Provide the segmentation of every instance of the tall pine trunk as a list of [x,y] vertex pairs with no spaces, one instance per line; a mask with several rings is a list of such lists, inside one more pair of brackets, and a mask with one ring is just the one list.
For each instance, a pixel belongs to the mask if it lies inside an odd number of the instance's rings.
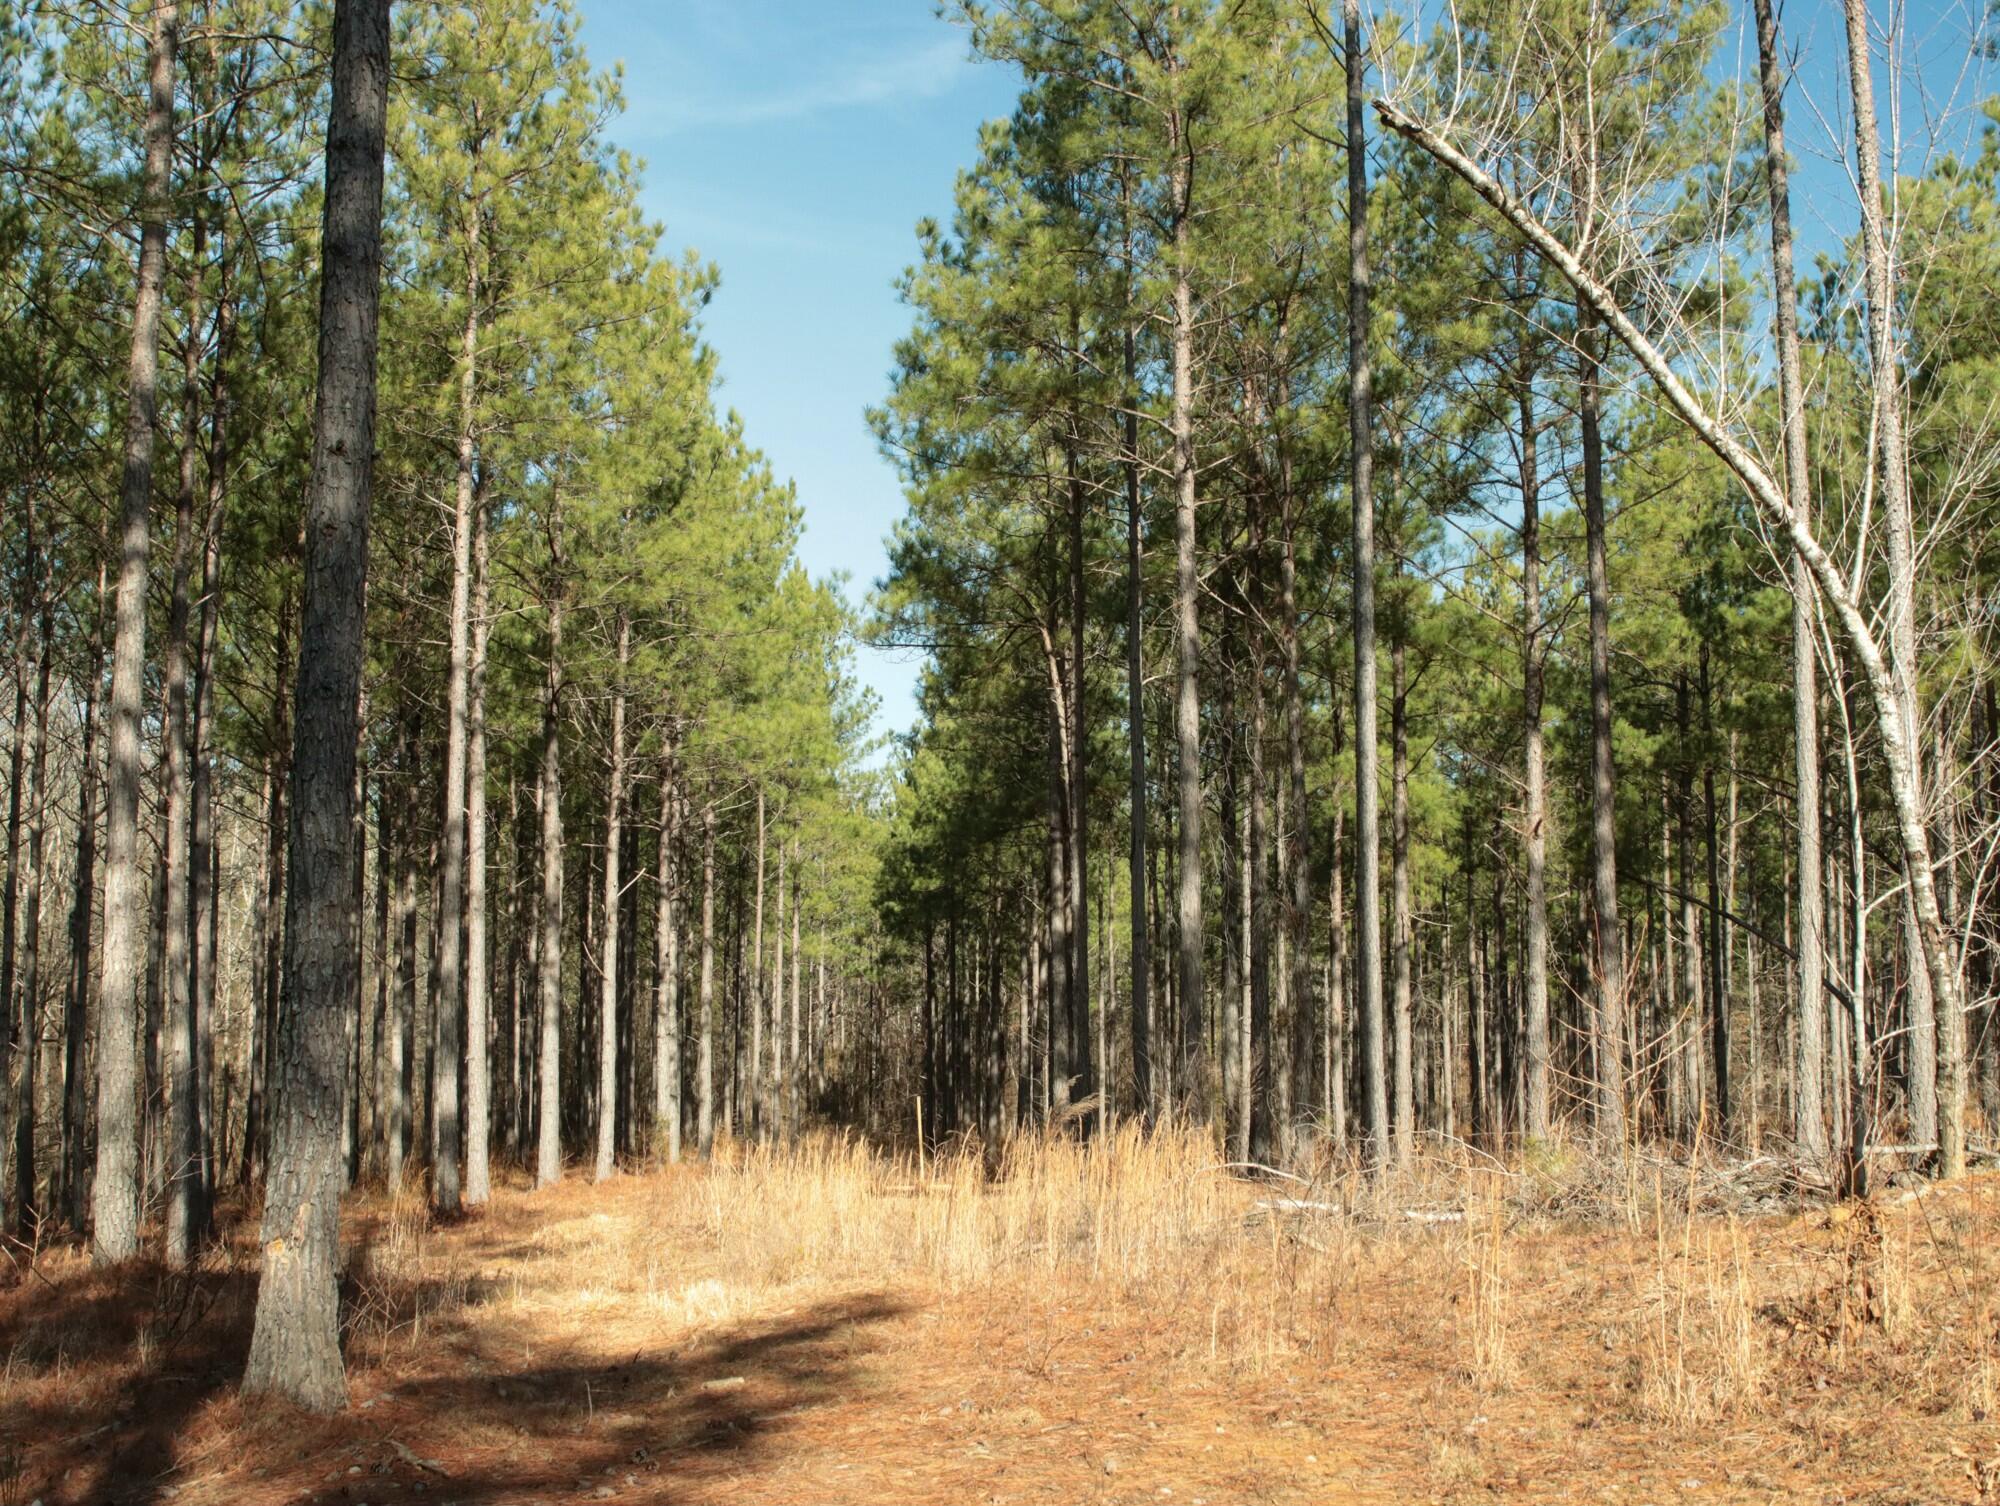
[[[1257,613],[1250,626],[1252,645],[1249,655],[1248,812],[1245,855],[1248,872],[1244,900],[1249,929],[1245,947],[1248,983],[1247,1042],[1243,1065],[1247,1093],[1250,1159],[1270,1165],[1278,1155],[1278,1128],[1274,1114],[1277,1082],[1272,999],[1270,876],[1271,860],[1270,784],[1266,763],[1267,726],[1264,661],[1263,593],[1260,589],[1253,598]],[[1260,584],[1265,566],[1260,528],[1253,522],[1252,580]]]
[[140,723],[145,661],[147,566],[157,395],[159,325],[165,268],[169,182],[174,132],[174,83],[180,16],[174,0],[155,0],[149,45],[145,153],[140,205],[141,239],[127,377],[107,764],[103,959],[99,978],[96,1171],[92,1187],[93,1246],[99,1262],[122,1261],[137,1253],[140,1210],[140,1163],[136,1037],[145,925],[137,825],[142,767]]
[[[548,605],[547,660],[544,685],[540,784],[541,878],[538,912],[539,948],[537,975],[539,1026],[536,1185],[545,1188],[559,1181],[562,1174],[561,1131],[561,991],[564,870],[560,731],[562,680],[561,655],[563,620],[562,582],[552,578]],[[551,576],[559,574],[561,563],[558,520],[550,518]]]
[[287,844],[292,672],[289,595],[282,595],[274,643],[274,683],[261,805],[265,812],[265,843],[255,912],[251,993],[254,1014],[250,1089],[242,1171],[246,1186],[266,1160],[273,1073],[272,1043],[275,1038],[282,964],[283,933],[281,923]]
[[678,841],[681,816],[681,804],[671,750],[662,765],[657,892],[653,1110],[657,1133],[665,1135],[664,1159],[670,1163],[679,1161],[681,1145],[680,970]]
[[625,735],[626,699],[623,679],[630,655],[631,635],[629,618],[621,611],[616,626],[616,683],[613,694],[607,794],[602,936],[599,943],[602,957],[597,1074],[598,1094],[594,1179],[603,1182],[615,1169],[618,1092],[618,1028],[619,928],[622,896],[621,851],[625,774]]
[[168,1127],[164,1168],[167,1196],[164,1256],[170,1265],[183,1266],[193,1258],[198,1230],[200,1139],[197,1034],[190,964],[190,826],[188,816],[189,719],[187,669],[196,474],[199,443],[200,294],[204,240],[202,220],[198,209],[192,227],[183,346],[183,412],[170,577],[171,589],[164,662],[165,713],[163,739],[164,828],[162,971]]
[[797,1134],[803,1119],[799,1096],[801,1082],[800,1055],[802,1046],[801,951],[801,928],[802,882],[799,876],[799,846],[796,837],[793,844],[793,873],[791,972],[788,1026],[786,1096],[786,1133],[793,1136]]
[[1284,1127],[1287,1139],[1295,1138],[1295,1122],[1303,1122],[1312,1099],[1312,1080],[1318,1022],[1316,1001],[1312,998],[1310,936],[1312,901],[1304,721],[1297,573],[1298,507],[1289,448],[1280,434],[1279,474],[1282,541],[1278,619],[1283,661],[1283,702],[1290,815],[1279,838],[1286,844],[1284,869],[1288,885],[1284,917],[1288,942],[1291,1097],[1293,1123]]
[[105,567],[100,560],[96,596],[98,609],[93,616],[87,651],[78,780],[78,816],[73,875],[74,890],[68,923],[69,971],[65,986],[61,1165],[64,1217],[76,1233],[83,1233],[90,1183],[85,1167],[90,1093],[85,1054],[89,1008],[97,842],[99,706],[102,688],[107,600]]
[[[1070,1037],[1067,1024],[1070,993],[1070,966],[1075,954],[1070,932],[1073,921],[1068,880],[1065,737],[1062,725],[1062,697],[1059,672],[1052,655],[1050,665],[1052,711],[1047,748],[1048,791],[1047,1004],[1044,1042],[1047,1055],[1049,1104],[1052,1114],[1060,1114],[1070,1103],[1071,1071],[1069,1056]],[[956,1044],[947,1037],[946,1062]],[[941,1131],[944,1127],[941,1114],[933,1113]],[[945,1096],[949,1098],[949,1075],[944,1078]]]
[[[36,1097],[41,1046],[41,915],[45,883],[48,721],[53,663],[53,616],[48,593],[39,587],[38,648],[34,698],[25,731],[28,742],[26,812],[19,1006],[14,1028],[18,1045],[12,1072],[14,1186],[12,1198],[15,1236],[27,1237],[43,1210],[36,1196]],[[39,580],[30,550],[30,580]]]
[[706,1159],[713,1151],[715,1123],[714,1056],[714,922],[716,813],[712,797],[704,805],[702,819],[702,909],[698,996],[698,1046],[696,1080],[697,1108],[697,1143],[700,1154]]
[[[1916,546],[1904,422],[1900,342],[1895,330],[1897,278],[1884,220],[1885,204],[1872,76],[1872,48],[1865,0],[1844,0],[1866,280],[1871,379],[1888,572],[1887,661],[1904,732],[1909,777],[1920,821],[1924,811],[1915,609]],[[1911,1138],[1918,1143],[1935,1142],[1939,1170],[1950,1178],[1964,1173],[1962,1021],[1955,1006],[1960,990],[1929,975],[1957,965],[1946,955],[1935,914],[1924,916],[1917,889],[1932,890],[1931,876],[1909,873],[1902,903],[1909,980],[1908,1099]]]
[[1322,1023],[1322,1110],[1335,1155],[1345,1156],[1349,1139],[1348,1084],[1348,966],[1343,837],[1344,808],[1335,805],[1329,851],[1329,935],[1325,1006]]
[[[1822,873],[1821,788],[1815,624],[1816,590],[1808,561],[1795,554],[1791,563],[1793,727],[1795,788],[1795,972],[1793,1138],[1803,1159],[1823,1163],[1829,1148],[1825,1111],[1826,1060],[1824,983],[1825,905]],[[1755,0],[1773,266],[1773,312],[1779,373],[1786,500],[1804,528],[1813,526],[1784,120],[1779,31],[1772,0]]]
[[1368,239],[1368,192],[1365,148],[1364,79],[1358,0],[1344,0],[1349,251],[1349,377],[1352,627],[1355,673],[1353,692],[1356,790],[1355,981],[1370,1155],[1376,1166],[1386,1164],[1392,1153],[1387,1072],[1381,948],[1379,774],[1375,605],[1375,565]]
[[1597,1132],[1608,1144],[1622,1145],[1626,1132],[1625,1073],[1626,1000],[1624,951],[1618,913],[1615,791],[1609,631],[1610,603],[1602,444],[1599,404],[1601,380],[1596,314],[1579,300],[1576,339],[1587,564],[1591,761],[1591,915],[1594,928],[1595,1016],[1594,1106]]
[[221,1177],[222,1149],[206,1106],[217,1090],[214,1056],[220,932],[218,868],[214,783],[215,671],[219,637],[221,540],[228,483],[230,397],[228,363],[233,346],[236,312],[231,287],[232,262],[226,253],[221,260],[208,419],[209,431],[199,616],[193,666],[190,802],[191,983],[200,1080],[204,1091],[202,1206],[198,1218],[204,1233],[212,1219],[213,1198]]
[[1124,418],[1122,463],[1126,508],[1126,678],[1130,808],[1128,862],[1130,905],[1130,988],[1134,1086],[1140,1115],[1150,1124],[1155,1111],[1152,1071],[1153,1037],[1153,1004],[1149,992],[1150,944],[1147,898],[1147,829],[1148,815],[1143,698],[1142,498],[1139,467],[1136,338],[1128,326],[1122,340],[1128,411]]
[[391,1108],[392,1144],[389,1168],[391,1191],[400,1189],[403,1167],[413,1145],[414,1091],[419,919],[414,811],[418,801],[413,784],[415,757],[414,732],[405,722],[401,764],[405,777],[403,805],[404,833],[396,845],[397,859],[395,1017],[392,1028],[391,1067]]
[[1715,780],[1716,743],[1713,710],[1713,690],[1708,642],[1704,639],[1699,652],[1699,677],[1703,738],[1703,807],[1705,831],[1705,874],[1708,903],[1706,913],[1709,1022],[1718,1131],[1729,1137],[1734,1123],[1731,1065],[1731,1020],[1724,934],[1724,898],[1722,893],[1719,815]]
[[378,773],[376,797],[376,825],[374,889],[374,1015],[371,1039],[369,1130],[372,1168],[387,1177],[390,1157],[389,1142],[391,1128],[389,1063],[393,1030],[391,1008],[394,969],[392,949],[390,883],[392,867],[391,806],[386,785]]
[[[1068,491],[1069,703],[1067,755],[1069,881],[1074,950],[1068,1019],[1073,1099],[1089,1101],[1097,1092],[1090,1009],[1089,865],[1086,730],[1089,724],[1085,637],[1088,603],[1086,598],[1084,524],[1087,503],[1072,444],[1067,455]],[[1105,1118],[1103,1103],[1083,1124],[1102,1128]]]
[[1191,257],[1193,163],[1186,116],[1177,110],[1170,115],[1173,131],[1173,257],[1170,427],[1176,500],[1175,513],[1176,572],[1174,602],[1176,661],[1177,904],[1178,994],[1182,1028],[1180,1078],[1191,1110],[1208,1095],[1204,1031],[1201,752],[1197,467],[1194,428],[1194,314]]
[[465,1202],[476,1207],[490,1199],[491,1077],[492,1016],[488,929],[488,830],[486,697],[490,630],[488,506],[483,477],[475,491],[473,511],[473,566],[467,706],[465,934]]
[[355,866],[354,773],[363,652],[365,577],[374,451],[382,196],[389,59],[389,0],[337,0],[333,24],[333,78],[327,139],[318,383],[308,496],[286,911],[285,996],[276,1053],[280,1069],[262,1233],[263,1266],[244,1389],[275,1394],[313,1411],[345,1406],[336,1279],[344,1020],[357,994],[360,942]]
[[1545,1140],[1551,1131],[1548,981],[1547,836],[1548,816],[1543,719],[1544,681],[1538,448],[1532,372],[1524,334],[1522,367],[1517,389],[1522,517],[1520,533],[1522,556],[1524,791],[1523,834],[1526,901],[1523,1020],[1524,1082],[1523,1131],[1530,1140]]
[[1702,1121],[1705,1080],[1701,1068],[1701,1029],[1707,1005],[1702,940],[1693,873],[1693,839],[1694,807],[1692,762],[1693,756],[1688,677],[1684,670],[1676,676],[1675,687],[1678,742],[1674,784],[1672,820],[1680,913],[1683,1008],[1676,1022],[1676,1065],[1684,1081],[1684,1100],[1687,1107],[1687,1129],[1692,1130]]
[[[24,547],[17,602],[16,684],[6,839],[4,894],[0,904],[0,1028],[13,1037],[7,1074],[12,1116],[12,1185],[5,1190],[10,1209],[7,1226],[18,1239],[29,1232],[35,1200],[34,1127],[36,1060],[39,1047],[39,937],[44,829],[47,714],[51,679],[52,619],[48,593],[42,582],[36,501],[30,488],[24,504]],[[31,622],[38,625],[32,697],[29,691],[28,639]],[[19,991],[17,996],[16,918],[26,909],[18,961]]]
[[1393,1130],[1396,1159],[1406,1165],[1415,1153],[1415,1115],[1412,926],[1410,860],[1408,677],[1407,626],[1400,559],[1393,570],[1396,593],[1390,612],[1391,654],[1391,988],[1393,1033]]
[[750,1095],[743,1109],[750,1126],[760,1137],[769,1130],[764,1078],[762,1036],[768,985],[763,942],[767,867],[767,817],[765,792],[760,786],[757,797],[757,834],[754,927],[752,944],[753,974],[749,1004],[751,1032],[748,1067]]
[[788,896],[788,845],[781,837],[778,843],[778,860],[774,946],[774,971],[771,1002],[769,1067],[771,1076],[770,1098],[772,1106],[773,1132],[781,1140],[787,1135],[785,1090],[785,1056],[784,1025],[786,1009],[786,923]]
[[[4,867],[4,879],[0,879],[0,1039],[5,1041],[8,1071],[22,1044],[18,1016],[15,1010],[21,833],[24,812],[26,759],[31,736],[29,703],[27,625],[32,616],[28,583],[32,576],[25,568],[17,579],[16,608],[17,630],[13,647],[14,696],[10,724],[6,818],[0,867]],[[0,1179],[0,1204],[10,1199],[12,1175]],[[11,1210],[4,1223],[11,1230],[19,1219],[18,1210]],[[4,1170],[8,1146],[0,1137],[0,1170]],[[31,525],[28,558],[33,558]]]
[[[11,1081],[26,1045],[26,1003],[16,1010],[17,940],[21,881],[22,835],[28,766],[37,734],[30,707],[29,640],[39,570],[36,509],[31,488],[24,512],[24,556],[16,581],[13,656],[14,694],[10,730],[4,856],[0,856],[5,878],[0,881],[0,1039],[6,1040],[6,1067]],[[5,1225],[13,1231],[26,1227],[25,1200],[12,1197],[12,1183],[20,1181],[23,1169],[16,1163],[10,1177],[0,1184],[0,1202],[12,1203]],[[0,1138],[0,1165],[4,1165],[9,1146]]]
[[[346,1082],[341,1134],[343,1189],[353,1187],[359,1178],[362,1145],[361,1119],[364,1085],[362,1075],[366,996],[365,937],[367,910],[367,850],[368,768],[366,756],[369,721],[368,689],[364,678],[360,691],[357,711],[353,798],[353,868],[356,963],[353,974],[354,988],[343,1022]],[[362,615],[365,623],[366,601],[364,593]]]
[[465,1017],[463,926],[466,855],[466,800],[468,747],[471,591],[475,496],[475,416],[479,330],[480,277],[476,230],[466,237],[464,289],[465,307],[458,361],[458,402],[446,697],[447,718],[440,854],[436,897],[435,1049],[432,1055],[430,1095],[436,1155],[433,1170],[433,1203],[439,1214],[456,1214],[461,1203],[459,1072]]

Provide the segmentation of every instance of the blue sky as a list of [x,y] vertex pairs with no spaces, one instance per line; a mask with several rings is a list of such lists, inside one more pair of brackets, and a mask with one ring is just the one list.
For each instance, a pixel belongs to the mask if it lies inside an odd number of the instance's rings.
[[[972,159],[981,122],[1008,112],[1016,90],[1006,69],[969,62],[966,34],[936,16],[932,0],[582,0],[584,42],[595,65],[624,62],[628,109],[610,134],[646,161],[645,205],[675,246],[689,245],[721,268],[722,285],[704,320],[723,372],[722,401],[742,414],[749,439],[798,485],[805,516],[804,563],[816,575],[845,571],[856,604],[886,568],[883,540],[903,508],[894,470],[879,456],[862,411],[885,394],[893,342],[909,325],[893,282],[914,257],[916,220],[948,213],[955,172]],[[901,731],[914,720],[915,659],[863,648],[859,670],[882,699],[881,727]]]

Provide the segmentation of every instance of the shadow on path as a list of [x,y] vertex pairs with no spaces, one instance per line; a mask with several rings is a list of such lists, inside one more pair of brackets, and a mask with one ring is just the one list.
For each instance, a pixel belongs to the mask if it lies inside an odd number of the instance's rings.
[[[757,1459],[797,1410],[850,1394],[855,1355],[869,1346],[864,1330],[901,1315],[906,1305],[882,1294],[840,1298],[779,1318],[723,1324],[613,1360],[597,1355],[521,1360],[522,1338],[497,1319],[480,1320],[478,1287],[404,1293],[429,1311],[450,1299],[471,1310],[469,1321],[446,1319],[410,1353],[419,1374],[382,1376],[393,1385],[337,1417],[320,1418],[233,1399],[248,1346],[255,1274],[246,1268],[181,1274],[142,1262],[112,1271],[71,1271],[53,1285],[30,1280],[0,1294],[0,1504],[41,1500],[45,1506],[156,1506],[181,1496],[248,1502],[517,1502],[592,1499],[684,1501],[700,1461],[722,1455]],[[216,1401],[239,1410],[198,1426],[202,1413]]]

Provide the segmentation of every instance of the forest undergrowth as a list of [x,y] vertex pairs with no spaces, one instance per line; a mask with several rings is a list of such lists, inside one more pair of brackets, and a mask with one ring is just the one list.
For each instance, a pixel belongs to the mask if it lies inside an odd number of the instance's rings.
[[1096,1142],[1034,1137],[991,1155],[970,1143],[918,1158],[826,1136],[790,1148],[724,1145],[713,1163],[501,1191],[484,1214],[438,1223],[418,1186],[355,1195],[346,1209],[343,1311],[352,1407],[325,1420],[237,1396],[254,1295],[250,1210],[233,1209],[235,1234],[187,1273],[144,1265],[100,1270],[68,1250],[16,1250],[0,1298],[0,1506],[78,1502],[790,1501],[1695,1500],[1983,1501],[2000,1497],[2000,1175],[1838,1205],[1791,1197],[1753,1162],[1712,1157],[1610,1164],[1558,1141],[1504,1163],[1463,1145],[1435,1141],[1408,1175],[1372,1182],[1339,1167],[1301,1181],[1227,1166],[1202,1134],[1125,1130]]

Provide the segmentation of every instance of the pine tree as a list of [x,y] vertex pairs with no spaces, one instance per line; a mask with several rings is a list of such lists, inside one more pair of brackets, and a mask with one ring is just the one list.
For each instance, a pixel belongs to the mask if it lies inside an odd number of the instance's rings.
[[327,133],[319,384],[306,521],[307,565],[301,636],[285,954],[285,1008],[274,1050],[283,1088],[277,1108],[263,1230],[264,1265],[244,1386],[323,1411],[345,1407],[346,1387],[339,1346],[337,1290],[341,1021],[357,991],[360,922],[356,904],[353,794],[374,435],[382,196],[390,54],[388,0],[339,0],[334,14],[332,101]]
[[148,58],[144,169],[140,201],[141,243],[132,327],[118,533],[117,601],[112,656],[106,796],[104,935],[98,1006],[97,1161],[92,1187],[92,1222],[98,1259],[117,1262],[136,1254],[139,1231],[140,1180],[137,1066],[132,1047],[136,1031],[142,942],[137,844],[141,750],[139,720],[145,656],[146,582],[157,394],[158,336],[165,270],[169,179],[174,132],[174,77],[180,25],[179,7],[169,0],[157,0],[153,10]]

